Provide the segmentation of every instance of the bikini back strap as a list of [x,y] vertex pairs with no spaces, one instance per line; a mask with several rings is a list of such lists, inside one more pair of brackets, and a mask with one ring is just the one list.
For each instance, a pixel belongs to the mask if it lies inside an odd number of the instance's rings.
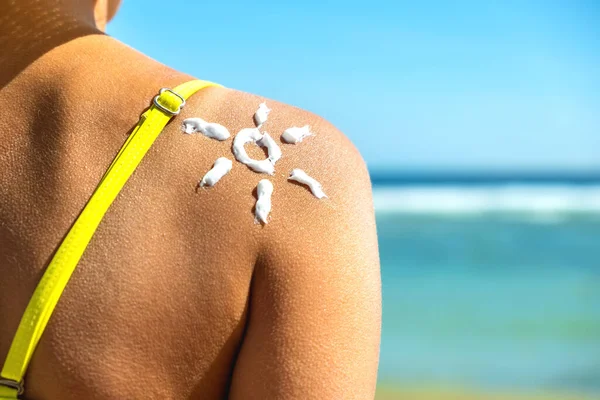
[[187,98],[203,88],[220,85],[205,81],[195,80],[180,85],[173,89],[161,89],[148,110],[142,114],[140,120],[108,168],[89,200],[55,253],[32,296],[21,320],[0,374],[0,399],[16,399],[24,392],[23,379],[32,356],[54,310],[70,278],[105,214],[156,139],[170,120],[179,113]]

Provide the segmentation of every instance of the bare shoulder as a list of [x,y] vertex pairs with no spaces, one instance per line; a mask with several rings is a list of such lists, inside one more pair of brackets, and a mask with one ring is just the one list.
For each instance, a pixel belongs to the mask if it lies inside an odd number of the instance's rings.
[[[267,179],[273,184],[272,207],[268,225],[256,225],[247,213],[238,232],[248,229],[248,237],[257,239],[257,258],[253,274],[248,327],[235,368],[230,398],[373,398],[378,358],[381,306],[378,248],[369,175],[362,157],[348,138],[328,121],[314,114],[298,108],[254,95],[226,89],[215,89],[204,104],[206,111],[204,117],[225,126],[235,135],[242,129],[255,126],[253,116],[263,101],[270,110],[267,121],[259,128],[262,133],[268,132],[281,149],[282,157],[276,164],[274,175],[257,174],[236,161],[230,175],[225,179],[220,189],[246,198],[260,180]],[[308,186],[288,180],[294,169],[300,169],[320,183],[327,197],[320,199],[313,194]],[[293,145],[282,139],[283,132],[294,127],[308,129],[311,134]],[[254,206],[247,200],[241,207],[249,211]],[[256,158],[265,157],[259,149],[254,149]],[[252,144],[246,144],[247,152],[252,151]],[[231,155],[229,142],[226,151]]]
[[[329,219],[339,217],[339,213],[354,215],[358,212],[372,216],[371,184],[366,166],[359,152],[348,138],[327,120],[306,110],[256,95],[229,89],[215,88],[191,101],[192,105],[186,112],[186,117],[194,114],[227,127],[233,138],[242,129],[256,127],[253,116],[262,102],[271,110],[266,121],[260,128],[261,133],[268,133],[282,150],[282,156],[275,166],[275,172],[273,176],[255,173],[242,164],[234,161],[234,166],[229,179],[251,182],[255,185],[262,179],[268,179],[274,184],[273,207],[268,230],[278,231],[284,227],[290,230],[290,222],[295,226],[307,226],[310,218]],[[321,184],[328,197],[322,200],[315,198],[308,188],[288,180],[293,169],[301,169]],[[282,139],[283,132],[291,128],[308,129],[311,135],[296,144],[291,144]],[[220,156],[233,156],[231,152],[231,141],[227,141],[223,146],[213,142],[210,147],[219,146],[224,150]],[[264,157],[261,151],[254,146],[248,144],[246,148],[250,155],[259,158]],[[212,154],[213,159],[218,154]]]
[[[231,232],[239,242],[253,242],[252,251],[278,274],[298,274],[310,267],[294,268],[294,263],[326,265],[325,261],[330,260],[329,269],[336,269],[340,253],[361,259],[359,274],[370,274],[374,283],[378,284],[379,270],[377,240],[370,179],[366,165],[357,149],[345,135],[325,119],[305,110],[263,97],[225,88],[208,88],[192,97],[180,117],[179,122],[168,128],[175,131],[168,143],[173,148],[162,152],[172,158],[178,153],[177,173],[171,180],[180,180],[194,208],[188,214],[205,216],[200,229],[206,231],[209,220],[212,224],[210,230]],[[262,102],[270,109],[267,120],[260,128],[260,133],[269,133],[281,150],[282,156],[276,163],[273,175],[257,173],[235,159],[232,150],[233,138],[243,129],[256,127],[254,115]],[[207,121],[220,124],[227,128],[232,136],[223,142],[198,135],[185,135],[180,132],[181,120],[197,116]],[[198,182],[220,156],[233,161],[233,169],[212,188],[199,190],[195,195],[190,193],[190,185]],[[255,224],[253,211],[257,200],[256,189],[259,182],[264,179],[270,181],[274,187],[271,210],[267,225]],[[291,172],[299,168],[320,184],[327,197],[318,199],[307,186],[289,179]],[[295,127],[308,129],[311,134],[298,143],[291,144],[281,138],[285,131]],[[249,142],[245,148],[251,158],[264,159],[267,155],[257,146]]]
[[[247,285],[239,285],[244,305],[248,304],[248,317],[239,355],[236,359],[230,393],[231,399],[294,398],[373,398],[377,372],[381,315],[381,294],[377,238],[369,174],[362,157],[348,138],[328,121],[310,112],[263,97],[225,88],[208,88],[191,97],[182,113],[159,139],[154,165],[166,165],[161,169],[148,171],[161,197],[176,187],[177,197],[166,201],[168,212],[177,212],[178,229],[186,229],[186,240],[193,240],[194,259],[201,259],[205,269],[209,258],[215,258],[214,266],[228,265],[218,282],[230,280],[238,265],[244,264],[238,273]],[[243,129],[256,127],[254,115],[262,102],[271,110],[260,132],[269,134],[281,150],[282,156],[276,163],[273,175],[256,173],[235,159],[232,149],[233,139]],[[182,120],[194,117],[223,125],[232,136],[223,142],[199,134],[187,135],[180,131]],[[256,224],[253,212],[257,201],[255,188],[265,178],[274,186],[271,211],[267,225]],[[213,188],[192,189],[219,157],[230,158],[233,168]],[[320,183],[327,197],[319,200],[305,185],[292,182],[288,179],[294,169],[300,169]],[[309,126],[311,135],[293,145],[282,140],[283,133],[290,128]],[[262,149],[251,142],[244,146],[250,157],[257,159],[267,158]]]
[[[229,221],[229,227],[236,235],[256,239],[256,250],[282,273],[300,273],[302,268],[285,271],[286,266],[292,266],[294,258],[301,262],[316,262],[315,258],[334,258],[335,252],[361,252],[361,256],[369,257],[369,261],[362,264],[362,271],[378,278],[379,268],[376,232],[370,179],[367,168],[359,152],[347,137],[324,118],[299,108],[251,94],[223,88],[211,88],[192,98],[184,113],[184,119],[195,116],[223,125],[230,131],[232,138],[222,142],[195,135],[179,135],[178,142],[185,142],[181,151],[188,153],[180,166],[183,175],[188,174],[187,181],[198,181],[220,156],[233,160],[233,169],[216,186],[199,194],[203,201],[197,203],[199,207],[210,208],[223,217],[218,221]],[[256,173],[234,158],[232,152],[232,139],[242,129],[255,127],[254,115],[262,102],[271,110],[266,121],[260,128],[261,133],[268,133],[281,149],[282,157],[275,165],[274,176]],[[255,225],[253,211],[256,201],[256,187],[263,178],[273,183],[272,206],[268,225]],[[320,183],[327,197],[322,200],[315,197],[308,186],[288,180],[294,169],[299,169]],[[312,134],[294,145],[282,140],[283,132],[294,127],[307,127]],[[266,156],[258,146],[247,144],[246,149],[251,157],[262,160]]]

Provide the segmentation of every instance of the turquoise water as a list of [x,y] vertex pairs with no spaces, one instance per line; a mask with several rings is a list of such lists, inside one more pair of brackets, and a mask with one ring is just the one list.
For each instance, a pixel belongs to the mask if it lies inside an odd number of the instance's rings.
[[517,213],[416,213],[388,210],[377,213],[382,269],[383,295],[383,328],[379,378],[381,382],[423,385],[462,385],[480,388],[570,390],[600,393],[600,214],[580,213],[555,214]]

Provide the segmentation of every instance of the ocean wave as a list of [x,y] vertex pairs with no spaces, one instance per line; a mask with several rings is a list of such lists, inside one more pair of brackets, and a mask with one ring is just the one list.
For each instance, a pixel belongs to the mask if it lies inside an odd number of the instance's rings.
[[375,188],[374,193],[375,208],[377,212],[386,212],[420,214],[477,214],[500,213],[525,213],[543,216],[567,214],[600,214],[600,186],[524,186],[509,185],[505,186],[472,187],[448,186],[411,186]]

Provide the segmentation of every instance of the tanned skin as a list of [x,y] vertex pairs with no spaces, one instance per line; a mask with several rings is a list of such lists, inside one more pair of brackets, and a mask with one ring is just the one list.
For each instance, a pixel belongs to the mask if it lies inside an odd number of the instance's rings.
[[[226,126],[234,136],[242,128],[253,127],[253,113],[265,98],[224,88],[208,88],[192,96],[183,112],[167,126],[107,213],[64,292],[35,353],[27,373],[25,399],[48,400],[123,399],[373,399],[379,354],[381,307],[379,260],[369,177],[364,162],[349,140],[328,122],[308,112],[267,99],[272,111],[264,127],[284,150],[273,177],[261,175],[234,161],[233,170],[212,189],[198,189],[197,183],[219,157],[233,158],[230,140],[222,142],[180,132],[181,120],[194,116]],[[194,78],[170,69],[100,32],[116,9],[116,2],[84,0],[0,0],[0,364],[4,361],[21,316],[47,264],[141,114],[161,87],[172,87]],[[257,182],[267,177],[275,186],[270,224],[256,226],[252,212]],[[286,182],[292,168],[301,168],[321,182],[330,199],[318,201],[304,186]],[[316,135],[297,145],[282,144],[279,138],[285,128],[309,124]],[[265,155],[257,148],[246,146],[250,154],[258,158]]]

